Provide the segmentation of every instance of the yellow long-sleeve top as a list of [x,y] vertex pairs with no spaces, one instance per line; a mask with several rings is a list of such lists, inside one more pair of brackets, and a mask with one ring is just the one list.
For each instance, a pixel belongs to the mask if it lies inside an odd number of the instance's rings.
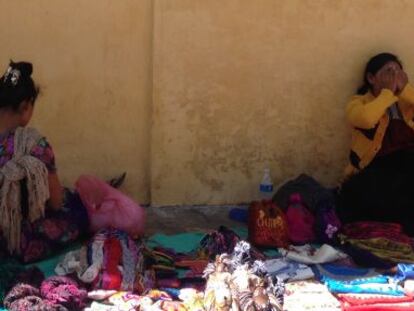
[[414,86],[407,84],[400,94],[396,96],[390,89],[383,89],[379,95],[375,98],[370,91],[363,95],[357,95],[353,96],[346,109],[346,114],[349,121],[353,128],[352,130],[351,149],[349,157],[350,163],[346,169],[346,175],[349,176],[361,170],[369,164],[375,157],[377,153],[381,148],[383,139],[389,123],[390,119],[387,112],[388,108],[396,102],[404,120],[408,126],[414,129]]

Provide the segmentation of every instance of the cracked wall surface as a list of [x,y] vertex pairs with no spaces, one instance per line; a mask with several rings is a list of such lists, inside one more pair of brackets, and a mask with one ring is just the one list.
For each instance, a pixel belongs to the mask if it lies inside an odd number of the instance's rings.
[[310,174],[326,185],[335,186],[340,180],[347,156],[350,136],[344,113],[346,103],[361,81],[363,67],[370,56],[381,51],[392,51],[400,56],[411,78],[414,71],[414,43],[411,37],[414,26],[414,2],[409,0],[225,0],[87,0],[32,0],[0,0],[0,68],[6,69],[8,59],[33,61],[35,70],[34,77],[42,89],[32,124],[48,137],[56,153],[59,174],[67,185],[71,185],[81,173],[91,173],[106,179],[125,170],[129,175],[123,189],[140,202],[156,205],[217,205],[243,203],[255,198],[264,167],[269,167],[276,185],[301,173]]
[[362,70],[368,58],[377,52],[390,51],[399,54],[411,74],[414,69],[413,43],[410,39],[414,26],[414,1],[365,1],[261,0],[253,1],[231,0],[227,1],[159,0],[154,3],[154,123],[152,145],[152,192],[154,205],[182,204],[219,204],[248,202],[257,196],[257,188],[265,167],[269,167],[276,185],[303,172],[311,175],[326,185],[334,186],[339,182],[346,162],[350,136],[344,113],[346,102],[356,89],[362,78]]

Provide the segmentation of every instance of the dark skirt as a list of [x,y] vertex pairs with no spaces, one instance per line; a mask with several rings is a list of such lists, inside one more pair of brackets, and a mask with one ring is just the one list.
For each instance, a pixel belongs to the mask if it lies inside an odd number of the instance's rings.
[[[67,189],[65,189],[64,203],[62,209],[58,211],[47,210],[45,216],[33,223],[27,221],[23,221],[22,228],[20,254],[15,257],[25,263],[28,263],[41,260],[53,254],[86,235],[89,227],[89,221],[87,211],[83,205],[78,194]],[[0,236],[0,256],[8,256],[6,241]],[[27,211],[23,208],[22,210],[24,219],[27,217]]]
[[338,200],[337,205],[339,216],[344,223],[348,223],[358,221],[370,221],[393,222],[398,223],[402,225],[405,233],[414,236],[414,184],[413,180],[414,172],[414,151],[400,151],[374,159],[371,164],[364,169],[359,173],[351,177],[343,183],[338,193]]

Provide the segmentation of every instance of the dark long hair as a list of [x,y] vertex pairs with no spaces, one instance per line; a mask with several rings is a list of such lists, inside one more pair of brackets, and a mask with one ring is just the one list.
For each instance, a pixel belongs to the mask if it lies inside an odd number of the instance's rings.
[[361,95],[362,95],[368,92],[371,88],[371,86],[368,81],[367,76],[370,72],[373,76],[374,75],[387,63],[391,61],[398,63],[400,66],[402,70],[403,68],[402,64],[401,62],[396,55],[389,53],[380,53],[371,58],[368,62],[365,68],[364,77],[364,81],[362,86],[358,88],[357,93]]
[[0,109],[6,108],[15,111],[19,110],[20,104],[24,101],[29,101],[34,105],[39,92],[39,88],[35,84],[31,77],[33,70],[32,64],[27,62],[16,62],[10,61],[9,67],[4,75],[0,79]]

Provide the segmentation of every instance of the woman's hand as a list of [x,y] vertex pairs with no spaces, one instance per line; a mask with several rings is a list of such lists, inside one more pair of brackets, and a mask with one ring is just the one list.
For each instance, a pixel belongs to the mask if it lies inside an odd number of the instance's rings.
[[405,87],[408,82],[408,77],[406,73],[402,70],[400,70],[397,75],[397,92],[398,94],[402,92],[402,91]]
[[394,68],[390,67],[385,67],[378,72],[377,84],[379,89],[388,89],[395,93],[398,91],[397,75],[398,75],[397,71]]

